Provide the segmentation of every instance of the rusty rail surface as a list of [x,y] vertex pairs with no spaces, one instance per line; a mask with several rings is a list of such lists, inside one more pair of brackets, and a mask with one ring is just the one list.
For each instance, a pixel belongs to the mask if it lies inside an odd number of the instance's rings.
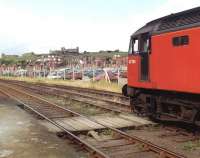
[[117,97],[122,99],[120,100],[129,100],[129,98],[122,95],[122,94],[115,92],[108,91],[104,90],[101,90],[89,88],[85,88],[72,86],[66,85],[51,84],[43,83],[34,83],[23,81],[16,80],[12,80],[0,79],[2,81],[10,82],[15,83],[21,83],[26,84],[24,83],[35,85],[35,84],[43,86],[53,87],[56,88],[60,88],[70,90],[68,89],[72,90],[89,93],[92,94],[100,94],[98,95],[103,96],[112,97],[110,98]]
[[[65,99],[66,98],[70,95],[70,99],[81,102],[84,102],[90,105],[105,109],[106,110],[117,112],[132,112],[131,107],[129,103],[129,100],[126,100],[126,102],[120,100],[121,96],[122,98],[124,97],[118,94],[119,95],[111,95],[113,93],[109,92],[109,100],[108,98],[104,98],[104,92],[105,91],[101,92],[98,90],[97,90],[101,97],[99,96],[92,96],[94,95],[93,92],[89,92],[88,94],[85,94],[85,92],[83,88],[82,87],[80,92],[80,88],[76,89],[76,87],[73,87],[71,91],[71,89],[55,88],[55,87],[50,85],[32,84],[24,82],[18,81],[8,81],[9,83],[24,87],[29,89],[38,91],[40,93],[48,94],[60,97]],[[104,102],[100,104],[96,103],[97,100],[98,101],[102,102]],[[95,101],[95,102],[89,101],[88,99]],[[87,99],[87,101],[85,100],[83,101],[82,99]],[[4,82],[6,82],[5,79]]]
[[[131,136],[124,132],[115,128],[110,127],[103,124],[97,121],[70,110],[66,108],[61,107],[29,91],[25,90],[19,90],[16,86],[7,84],[0,82],[0,91],[5,94],[24,105],[27,108],[37,114],[51,123],[62,130],[74,141],[80,145],[85,147],[86,150],[90,152],[92,157],[106,158],[113,157],[129,157],[132,153],[131,157],[140,153],[145,153],[144,157],[148,157],[148,155],[152,155],[157,158],[157,157],[162,158],[186,158],[183,156],[178,154],[156,145],[151,143],[147,141],[134,136]],[[122,149],[125,149],[120,152],[110,150],[111,147],[108,144],[109,141],[113,141],[113,138],[107,142],[102,142],[89,143],[75,135],[59,124],[53,120],[61,115],[63,117],[69,117],[78,116],[98,124],[114,132],[120,136],[116,139],[126,143],[120,145],[112,144],[112,147],[118,147],[122,148],[123,146],[127,147]],[[136,143],[142,146],[143,150],[136,151],[128,150],[128,148],[131,145],[135,147]],[[104,143],[105,144],[107,143],[107,147],[100,145]]]

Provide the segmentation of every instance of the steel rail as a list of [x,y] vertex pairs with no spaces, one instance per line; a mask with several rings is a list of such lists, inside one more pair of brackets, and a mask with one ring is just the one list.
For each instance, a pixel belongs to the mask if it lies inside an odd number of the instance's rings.
[[[57,88],[52,87],[51,89],[57,90],[68,93],[69,95],[70,93],[73,94],[85,97],[92,99],[94,99],[106,102],[111,103],[112,103],[122,106],[126,106],[130,107],[131,106],[117,101],[112,101],[108,99],[101,98],[93,96],[89,96],[89,95],[82,94],[75,92],[70,91],[65,89]],[[49,86],[48,88],[50,88]]]
[[31,82],[33,83],[29,82],[16,80],[12,80],[0,79],[1,80],[3,80],[7,82],[12,82],[21,83],[25,84],[23,83],[35,85],[36,84],[44,86],[52,87],[56,88],[55,87],[57,88],[66,89],[68,90],[69,89],[73,90],[72,89],[76,91],[82,91],[91,93],[95,93],[103,96],[104,94],[104,96],[107,95],[111,97],[115,97],[122,98],[126,100],[129,100],[129,98],[122,95],[122,94],[115,92],[108,91],[104,90],[93,89],[89,88],[85,88],[73,86],[65,85],[52,84],[42,83],[37,83]]
[[[111,111],[119,113],[127,112],[125,113],[131,112],[131,106],[129,105],[114,101],[109,101],[111,100],[96,97],[83,94],[77,93],[78,92],[73,92],[71,91],[58,88],[57,88],[46,86],[39,87],[39,85],[38,88],[52,90],[55,90],[57,92],[56,95],[57,96],[64,98],[66,98],[66,96],[62,95],[63,94],[67,94],[66,93],[70,95],[71,97],[72,95],[72,99],[76,101],[82,102],[84,102],[80,100],[75,97],[79,96],[83,98],[89,98],[89,99],[102,101],[106,103],[112,104],[114,106],[118,106],[120,110],[114,109],[113,108],[111,109],[107,107],[98,105],[97,104],[93,104],[88,102],[86,103],[97,107],[100,108]],[[20,83],[13,83],[11,84],[15,84],[22,87],[34,90],[38,90],[39,91],[39,89],[37,89],[37,87],[28,87],[28,85],[23,85],[22,83],[18,84]],[[63,93],[60,95],[59,94],[59,93]],[[47,92],[50,93],[52,92]]]
[[54,90],[65,93],[69,94],[73,95],[72,94],[77,96],[77,95],[82,97],[84,98],[88,98],[97,100],[102,101],[109,103],[115,104],[121,106],[125,106],[129,108],[130,108],[130,105],[125,104],[120,102],[114,101],[110,101],[112,100],[97,97],[83,94],[81,94],[77,92],[73,92],[69,90],[58,88],[46,86],[42,86],[41,88],[47,88],[53,90]]
[[54,121],[50,119],[44,115],[37,111],[36,110],[25,103],[17,98],[0,89],[0,92],[8,96],[18,102],[22,104],[27,108],[35,113],[46,120],[52,124],[65,132],[74,139],[78,142],[79,142],[79,145],[84,145],[89,152],[91,152],[92,150],[92,155],[96,157],[97,158],[110,158],[109,156],[103,153],[103,152],[96,148],[91,145],[85,141],[81,139],[69,131],[64,127],[60,125]]
[[41,100],[49,104],[57,107],[67,111],[81,117],[96,123],[109,129],[110,129],[115,132],[119,134],[128,140],[131,141],[141,143],[144,147],[145,145],[145,149],[147,149],[156,153],[158,153],[161,158],[185,158],[187,157],[178,154],[172,151],[170,151],[162,147],[156,145],[148,141],[142,139],[135,136],[131,136],[124,132],[120,130],[103,124],[91,118],[89,118],[85,116],[73,111],[63,107],[61,107],[42,98],[38,96],[33,95],[23,91],[17,89],[9,86],[4,86],[12,89],[13,89],[17,91],[25,94],[31,97],[35,98],[39,100]]

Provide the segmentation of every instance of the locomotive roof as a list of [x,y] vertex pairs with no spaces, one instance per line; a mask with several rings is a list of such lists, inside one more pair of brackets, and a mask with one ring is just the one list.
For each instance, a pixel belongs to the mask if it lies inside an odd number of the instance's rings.
[[143,27],[136,31],[132,36],[135,37],[143,33],[149,33],[150,35],[155,34],[159,34],[167,32],[175,31],[184,29],[189,28],[200,26],[200,7],[199,7],[177,13],[166,16],[152,21],[148,23]]

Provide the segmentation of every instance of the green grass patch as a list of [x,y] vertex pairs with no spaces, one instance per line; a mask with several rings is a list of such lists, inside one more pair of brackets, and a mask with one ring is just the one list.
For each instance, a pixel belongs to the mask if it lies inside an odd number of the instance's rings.
[[192,151],[199,149],[200,149],[200,140],[196,141],[193,142],[191,141],[185,143],[183,147],[183,150]]
[[105,135],[107,136],[110,135],[108,136],[113,135],[113,131],[110,129],[105,129],[101,131],[101,135]]

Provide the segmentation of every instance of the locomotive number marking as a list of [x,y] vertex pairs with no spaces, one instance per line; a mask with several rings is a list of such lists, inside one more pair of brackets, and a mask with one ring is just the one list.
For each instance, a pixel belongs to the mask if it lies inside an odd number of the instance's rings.
[[129,60],[129,64],[135,64],[136,62],[136,60]]

